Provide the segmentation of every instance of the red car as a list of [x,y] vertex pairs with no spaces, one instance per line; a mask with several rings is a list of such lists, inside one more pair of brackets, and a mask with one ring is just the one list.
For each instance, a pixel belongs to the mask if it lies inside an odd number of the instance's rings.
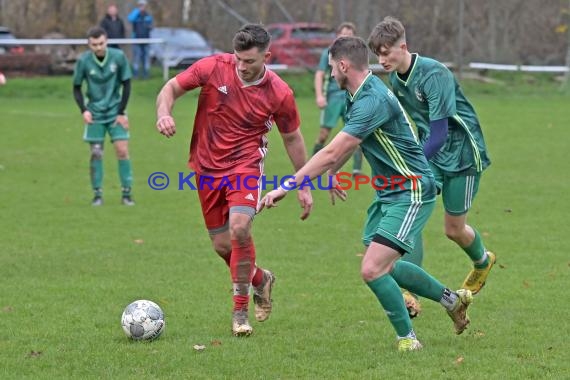
[[318,64],[322,51],[331,45],[335,38],[335,33],[333,29],[324,24],[314,23],[279,23],[267,25],[267,30],[271,34],[272,40],[270,48],[272,55],[270,59],[270,63],[277,64],[285,64],[291,66],[299,66],[307,68],[315,68]]
[[8,28],[0,26],[0,54],[10,53],[15,54],[24,54],[24,49],[21,45],[2,44],[2,41],[10,40],[14,40],[15,38]]

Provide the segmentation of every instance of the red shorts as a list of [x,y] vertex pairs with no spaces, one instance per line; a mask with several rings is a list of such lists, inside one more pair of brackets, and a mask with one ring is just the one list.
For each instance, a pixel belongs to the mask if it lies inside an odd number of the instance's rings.
[[238,206],[248,207],[256,209],[261,193],[260,179],[261,173],[250,173],[248,174],[234,174],[222,177],[216,177],[196,174],[196,185],[205,223],[208,230],[221,230],[228,224],[230,208]]

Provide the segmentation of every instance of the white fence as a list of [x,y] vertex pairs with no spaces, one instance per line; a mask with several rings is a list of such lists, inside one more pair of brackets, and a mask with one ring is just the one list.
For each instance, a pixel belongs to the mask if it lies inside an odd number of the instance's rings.
[[[44,45],[42,46],[51,45],[72,45],[87,46],[87,38],[82,39],[8,39],[0,41],[2,45],[12,45],[21,46],[28,45],[37,46]],[[164,40],[159,38],[137,39],[131,38],[129,39],[108,39],[109,44],[129,45],[136,44],[165,44]],[[163,59],[163,78],[166,82],[169,76],[168,59]]]
[[[469,64],[469,68],[479,70],[515,71],[534,72],[557,73],[565,73],[569,72],[569,68],[565,66],[542,66],[520,65],[473,62]],[[2,45],[83,45],[87,46],[87,39],[17,39],[9,40],[2,40]],[[134,39],[109,39],[107,43],[112,44],[129,45],[136,44],[165,44],[164,40],[159,38],[139,39]],[[167,56],[169,49],[164,49],[166,57],[162,60],[163,78],[165,81],[169,79],[169,60]],[[297,68],[288,67],[287,65],[276,64],[267,66],[275,71],[283,71],[296,70]],[[375,72],[384,72],[382,66],[378,64],[373,64],[369,66]]]

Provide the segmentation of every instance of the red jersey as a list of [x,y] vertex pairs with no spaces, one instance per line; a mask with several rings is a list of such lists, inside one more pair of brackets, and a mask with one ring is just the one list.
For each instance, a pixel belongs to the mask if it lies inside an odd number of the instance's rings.
[[263,173],[263,161],[267,151],[267,139],[265,135],[271,130],[274,121],[281,133],[291,133],[300,127],[300,119],[292,91],[288,85],[272,71],[266,69],[264,76],[256,85],[245,85],[238,76],[234,54],[221,54],[202,59],[175,77],[182,89],[188,90],[201,87],[190,147],[189,167],[199,173],[217,177],[237,173]]

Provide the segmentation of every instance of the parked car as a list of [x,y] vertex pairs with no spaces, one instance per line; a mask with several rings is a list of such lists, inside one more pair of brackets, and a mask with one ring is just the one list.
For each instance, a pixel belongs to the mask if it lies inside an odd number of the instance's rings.
[[323,49],[328,48],[335,38],[335,33],[333,29],[324,24],[316,23],[279,23],[267,25],[267,29],[272,37],[272,41],[270,49],[272,56],[269,63],[275,63],[312,68],[316,67]]
[[152,44],[150,48],[150,57],[152,62],[162,65],[165,59],[168,66],[176,68],[185,68],[191,65],[200,59],[221,52],[210,45],[206,39],[198,32],[190,29],[184,28],[156,27],[151,32],[150,38],[160,38],[164,40],[165,44]]
[[0,26],[0,54],[10,53],[15,54],[20,54],[24,53],[24,47],[17,45],[3,45],[1,40],[9,40],[7,39],[13,40],[17,38],[11,33],[10,29],[6,27]]

